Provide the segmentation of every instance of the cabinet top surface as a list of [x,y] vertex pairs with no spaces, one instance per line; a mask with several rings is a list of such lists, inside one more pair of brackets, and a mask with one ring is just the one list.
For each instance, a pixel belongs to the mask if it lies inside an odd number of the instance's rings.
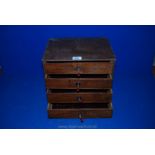
[[47,46],[46,51],[43,58],[43,61],[100,61],[111,60],[115,60],[115,57],[112,51],[112,49],[107,39],[103,38],[67,38],[63,39],[50,39]]

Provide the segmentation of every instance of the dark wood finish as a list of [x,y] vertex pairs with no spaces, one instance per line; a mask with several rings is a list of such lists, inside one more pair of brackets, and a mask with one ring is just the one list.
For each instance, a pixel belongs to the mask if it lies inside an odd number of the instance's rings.
[[112,79],[110,74],[109,77],[105,78],[47,78],[45,79],[46,83],[46,87],[50,89],[102,89],[111,88],[112,86]]
[[81,56],[82,58],[81,62],[82,61],[100,61],[111,60],[115,60],[115,58],[110,45],[107,39],[103,38],[68,38],[66,39],[53,39],[49,40],[48,46],[47,46],[45,55],[44,56],[43,61],[49,61],[53,62],[57,61],[61,62],[66,61],[73,61],[72,58],[74,56]]
[[77,92],[73,93],[48,93],[48,101],[51,103],[84,103],[82,104],[87,103],[93,103],[97,102],[95,103],[111,102],[112,98],[112,94],[111,91],[107,93],[101,92],[93,93],[95,92],[81,93],[75,93]]
[[65,39],[50,39],[43,58],[43,64],[45,76],[45,81],[47,93],[48,107],[48,117],[51,118],[101,118],[105,117],[109,118],[112,117],[112,90],[111,92],[112,84],[112,77],[115,59],[112,49],[107,39],[103,38],[69,38]]
[[44,65],[44,69],[47,75],[48,74],[112,74],[113,68],[113,62],[67,62],[65,63],[45,63]]
[[49,105],[48,108],[48,117],[51,118],[80,118],[78,117],[87,118],[101,118],[103,117],[108,118],[112,117],[112,109],[111,105],[107,108],[91,108],[87,107],[89,108],[79,109],[52,109],[52,105]]

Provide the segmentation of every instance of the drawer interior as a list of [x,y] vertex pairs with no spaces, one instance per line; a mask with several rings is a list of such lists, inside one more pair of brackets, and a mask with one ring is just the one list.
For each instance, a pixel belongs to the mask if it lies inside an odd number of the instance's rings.
[[47,73],[46,78],[103,78],[108,79],[106,78],[110,79],[109,78],[111,79],[112,78],[111,74],[79,74],[81,75],[73,74],[48,74]]
[[[50,64],[57,64],[55,63],[60,64],[73,63],[73,62],[76,63],[92,63],[96,62],[96,61],[89,60],[85,61],[81,62],[83,61],[55,61],[47,60],[42,62],[45,62],[43,63]],[[114,61],[112,60],[103,60],[101,61],[97,61],[97,64],[98,63],[110,63]]]
[[103,104],[99,103],[95,103],[89,104],[83,103],[85,104],[75,103],[51,103],[53,104],[49,104],[48,107],[50,109],[92,109],[90,108],[97,109],[102,109],[100,108],[104,109],[102,108],[106,109],[110,109],[111,107],[111,103],[101,103]]
[[63,90],[59,89],[48,89],[47,92],[48,94],[53,93],[92,93],[90,92],[95,93],[108,93],[106,94],[112,93],[111,89],[82,89],[77,92],[75,89],[67,89]]

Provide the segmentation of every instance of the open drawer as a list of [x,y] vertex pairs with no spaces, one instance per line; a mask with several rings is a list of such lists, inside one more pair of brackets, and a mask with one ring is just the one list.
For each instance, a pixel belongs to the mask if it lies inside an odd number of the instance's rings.
[[48,90],[47,93],[48,102],[51,103],[96,103],[111,102],[112,100],[112,90],[110,89],[104,89],[102,90],[81,90],[78,92],[77,92],[73,90],[67,90],[64,92],[61,90]]
[[46,84],[46,88],[51,89],[101,89],[112,88],[112,76],[111,74],[93,75],[81,75],[78,77],[75,75],[53,75],[49,74],[51,75],[46,75],[45,78]]
[[92,104],[60,104],[54,103],[56,104],[48,104],[48,117],[51,118],[97,118],[112,117],[112,104],[110,103],[106,103],[100,104],[96,103]]

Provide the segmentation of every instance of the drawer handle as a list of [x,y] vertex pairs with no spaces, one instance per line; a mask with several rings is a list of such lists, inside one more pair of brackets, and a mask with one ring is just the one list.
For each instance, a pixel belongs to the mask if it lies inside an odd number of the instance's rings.
[[76,86],[79,90],[80,86],[80,82],[76,82]]
[[78,73],[80,71],[80,67],[78,66],[77,65],[75,69]]
[[84,119],[83,119],[81,114],[79,114],[79,118],[82,124],[84,121]]
[[82,102],[82,98],[81,97],[77,97],[77,100],[80,104]]

